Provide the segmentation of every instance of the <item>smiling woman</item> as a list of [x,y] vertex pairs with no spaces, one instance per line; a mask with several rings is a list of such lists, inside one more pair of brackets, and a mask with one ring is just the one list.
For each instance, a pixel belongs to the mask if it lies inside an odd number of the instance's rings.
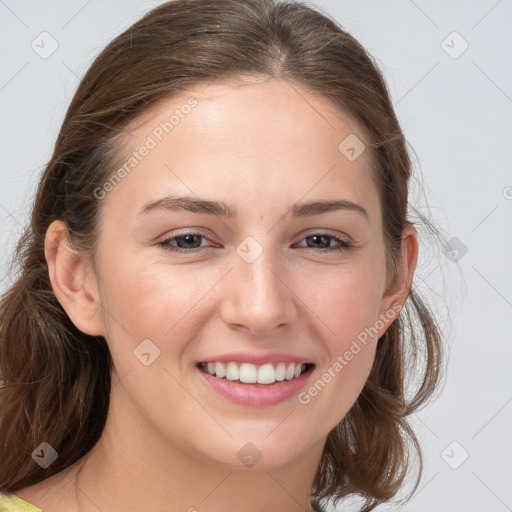
[[[412,288],[419,248],[416,227],[407,217],[411,167],[404,139],[381,74],[360,44],[325,14],[299,2],[271,0],[175,0],[156,7],[107,46],[85,74],[65,117],[52,157],[40,181],[29,225],[14,256],[21,273],[0,302],[0,491],[0,510],[89,511],[95,510],[210,511],[322,511],[328,501],[360,495],[364,512],[392,499],[404,484],[412,448],[422,453],[407,418],[427,401],[439,384],[443,345],[435,319]],[[411,375],[417,380],[415,389],[407,387]]]

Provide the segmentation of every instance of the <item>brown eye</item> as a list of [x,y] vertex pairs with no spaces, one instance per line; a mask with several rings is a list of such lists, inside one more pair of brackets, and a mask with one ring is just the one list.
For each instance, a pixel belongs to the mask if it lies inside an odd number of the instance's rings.
[[159,246],[167,250],[182,253],[189,253],[194,252],[201,248],[201,239],[209,240],[204,234],[197,232],[187,232],[185,233],[168,238],[157,244]]
[[[303,240],[307,240],[307,249],[318,250],[321,252],[342,251],[349,250],[353,246],[351,242],[339,236],[329,234],[315,233],[304,238]],[[331,241],[335,241],[338,245],[331,246]]]

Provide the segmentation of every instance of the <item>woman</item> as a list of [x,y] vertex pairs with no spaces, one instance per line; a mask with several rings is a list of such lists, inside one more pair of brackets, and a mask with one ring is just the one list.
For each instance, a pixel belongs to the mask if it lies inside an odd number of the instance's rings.
[[[442,343],[437,323],[412,287],[418,254],[417,230],[407,217],[410,164],[405,142],[380,72],[360,44],[325,15],[302,3],[267,0],[176,0],[158,6],[109,44],[93,63],[79,85],[38,188],[31,223],[17,249],[20,274],[0,304],[0,414],[2,510],[59,512],[103,510],[202,511],[324,510],[325,502],[359,494],[366,512],[393,498],[407,476],[410,445],[422,454],[406,418],[431,396],[440,378]],[[419,387],[406,397],[405,378],[419,375]],[[424,366],[414,358],[424,352]]]

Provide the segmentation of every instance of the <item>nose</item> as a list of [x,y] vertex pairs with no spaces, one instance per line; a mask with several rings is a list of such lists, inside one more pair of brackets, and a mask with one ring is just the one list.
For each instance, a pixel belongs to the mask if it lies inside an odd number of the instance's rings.
[[221,305],[221,317],[226,324],[233,328],[249,330],[253,334],[269,334],[277,327],[293,323],[298,317],[295,297],[290,280],[284,266],[284,262],[278,262],[277,258],[271,257],[271,250],[264,251],[255,261],[247,262],[242,257],[234,256],[234,267],[228,275],[228,279],[224,283],[224,295]]

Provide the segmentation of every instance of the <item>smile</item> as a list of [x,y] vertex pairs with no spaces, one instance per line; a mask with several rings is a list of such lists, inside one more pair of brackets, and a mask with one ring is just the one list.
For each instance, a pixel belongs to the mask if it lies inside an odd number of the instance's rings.
[[199,364],[199,368],[204,372],[217,378],[232,381],[237,381],[241,383],[252,384],[270,385],[276,382],[289,381],[298,378],[314,366],[312,363],[303,364],[291,362],[268,363],[261,365],[257,365],[245,362],[241,363],[233,362],[203,362]]

